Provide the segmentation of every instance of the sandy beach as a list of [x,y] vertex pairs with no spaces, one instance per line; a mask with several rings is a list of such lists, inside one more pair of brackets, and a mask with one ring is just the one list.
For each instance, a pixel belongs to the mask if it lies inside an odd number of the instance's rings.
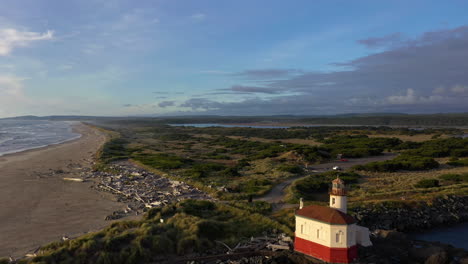
[[123,208],[123,204],[113,201],[111,196],[97,191],[91,188],[92,182],[68,182],[63,180],[64,177],[78,177],[82,168],[91,167],[94,155],[106,140],[106,134],[82,124],[78,123],[74,127],[76,132],[82,134],[81,138],[65,143],[0,157],[0,258],[10,256],[19,257],[34,250],[40,246],[59,239],[64,235],[72,237],[101,228],[109,224],[104,218],[114,211]]

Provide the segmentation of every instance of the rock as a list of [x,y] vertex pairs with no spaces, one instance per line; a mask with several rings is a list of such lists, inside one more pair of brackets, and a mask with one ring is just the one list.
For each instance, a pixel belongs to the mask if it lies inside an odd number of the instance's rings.
[[[430,257],[440,255],[445,253],[445,257],[447,257],[444,249],[440,247],[431,245],[431,246],[419,248],[413,248],[410,250],[410,254],[412,258],[416,259],[419,261],[423,262],[429,259]],[[433,257],[436,258],[438,257]]]
[[455,196],[452,195],[440,198],[436,198],[432,201],[426,202],[420,202],[409,204],[404,202],[368,204],[364,206],[357,207],[350,210],[350,214],[358,220],[358,224],[367,227],[372,230],[379,229],[392,229],[396,228],[399,231],[414,231],[420,229],[426,229],[442,225],[453,224],[468,221],[468,196]]
[[444,264],[448,263],[448,259],[447,254],[445,251],[440,251],[442,252],[438,252],[432,255],[428,258],[427,259],[424,263],[427,264]]
[[407,240],[407,236],[404,233],[392,230],[375,230],[374,234],[378,237],[384,238],[392,240],[399,240],[404,241],[402,240]]

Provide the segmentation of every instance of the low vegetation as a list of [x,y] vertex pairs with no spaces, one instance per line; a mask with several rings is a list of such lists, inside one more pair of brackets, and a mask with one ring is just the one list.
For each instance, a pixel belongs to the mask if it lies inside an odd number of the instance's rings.
[[451,157],[451,161],[446,164],[456,166],[464,166],[468,165],[468,159],[458,159],[461,157],[468,157],[468,138],[447,138],[445,139],[436,139],[427,141],[420,143],[405,144],[405,146],[411,148],[411,149],[404,151],[396,158],[392,160],[380,162],[375,162],[354,167],[357,170],[363,170],[377,172],[393,172],[403,170],[411,171],[420,170],[428,170],[438,168],[440,164],[433,159],[436,158]]
[[468,173],[459,174],[451,173],[449,174],[444,174],[439,176],[439,180],[440,179],[443,181],[450,183],[461,183],[468,182]]
[[425,179],[418,181],[414,186],[414,187],[419,188],[428,188],[439,187],[440,185],[439,180],[435,179]]
[[[228,200],[246,200],[250,197],[264,195],[277,184],[291,177],[297,177],[311,173],[309,168],[316,164],[332,161],[338,157],[355,158],[380,155],[385,152],[395,152],[400,154],[395,159],[382,162],[377,162],[355,167],[355,171],[374,173],[409,171],[422,171],[435,169],[446,166],[466,166],[467,139],[448,137],[463,133],[456,129],[429,129],[417,130],[405,128],[375,127],[300,127],[267,129],[263,128],[187,127],[176,127],[164,125],[162,121],[143,120],[124,121],[113,121],[102,126],[120,133],[120,138],[114,138],[104,146],[102,158],[104,163],[122,159],[131,159],[151,169],[179,180],[185,181],[221,199]],[[324,176],[308,177],[303,186],[291,191],[291,201],[296,201],[298,194],[315,197],[318,189],[327,189],[328,178]],[[428,140],[418,142],[402,140],[398,137],[416,137],[423,134]],[[316,144],[312,145],[293,143],[291,142],[305,142],[312,139]],[[439,164],[441,157],[451,158],[449,162]]]
[[321,198],[328,199],[328,192],[330,185],[331,181],[338,177],[345,181],[346,184],[350,187],[357,183],[361,175],[353,172],[343,172],[331,171],[324,173],[311,175],[296,181],[289,187],[288,201],[292,203],[297,203],[300,197],[306,200],[321,200]]
[[426,157],[412,156],[405,154],[406,155],[401,155],[391,160],[378,162],[373,162],[363,165],[358,165],[353,168],[356,170],[362,170],[376,172],[394,172],[404,170],[409,171],[413,171],[434,169],[439,167],[439,163],[432,158]]
[[28,260],[23,260],[18,263],[140,263],[146,263],[167,257],[173,259],[178,255],[202,252],[212,252],[221,245],[215,241],[220,241],[234,247],[238,241],[247,239],[251,237],[273,232],[284,232],[291,235],[292,231],[288,227],[255,212],[266,210],[266,205],[257,203],[250,205],[236,203],[232,205],[194,200],[187,200],[176,204],[150,210],[142,220],[116,222],[101,231],[85,235],[68,241],[52,243],[41,248],[38,256]]

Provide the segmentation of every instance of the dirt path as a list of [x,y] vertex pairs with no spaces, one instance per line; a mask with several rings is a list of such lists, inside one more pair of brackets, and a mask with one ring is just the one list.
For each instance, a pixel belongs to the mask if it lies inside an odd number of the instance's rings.
[[[321,173],[323,172],[330,171],[334,166],[338,166],[343,169],[347,169],[352,167],[352,166],[364,164],[371,162],[378,161],[383,161],[393,159],[396,155],[392,153],[385,153],[384,155],[371,157],[351,159],[347,162],[337,161],[323,164],[313,165],[313,174]],[[306,176],[302,176],[291,178],[277,185],[268,193],[265,196],[257,198],[254,200],[265,201],[271,203],[281,203],[285,195],[284,190],[291,184],[295,181],[302,178],[309,176],[310,174]]]

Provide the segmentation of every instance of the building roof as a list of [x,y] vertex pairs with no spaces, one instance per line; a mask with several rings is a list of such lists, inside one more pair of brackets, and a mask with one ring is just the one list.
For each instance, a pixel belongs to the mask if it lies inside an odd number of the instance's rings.
[[296,215],[323,222],[336,225],[347,225],[352,224],[357,222],[353,217],[338,210],[333,208],[322,206],[314,205],[310,205],[296,211]]

